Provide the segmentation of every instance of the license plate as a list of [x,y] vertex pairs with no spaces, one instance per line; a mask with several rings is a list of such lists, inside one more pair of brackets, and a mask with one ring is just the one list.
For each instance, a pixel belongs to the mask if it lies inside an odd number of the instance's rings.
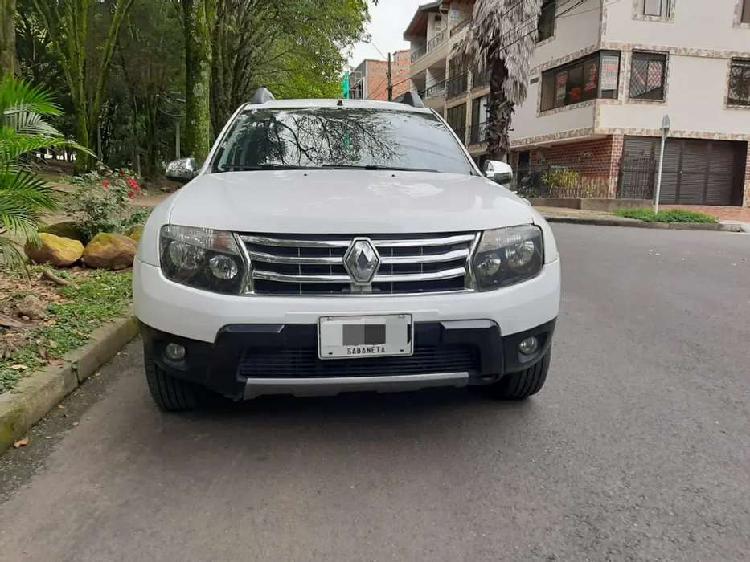
[[398,315],[351,317],[321,317],[319,321],[319,359],[348,359],[390,356],[407,356],[413,354],[412,321],[411,315],[402,314]]

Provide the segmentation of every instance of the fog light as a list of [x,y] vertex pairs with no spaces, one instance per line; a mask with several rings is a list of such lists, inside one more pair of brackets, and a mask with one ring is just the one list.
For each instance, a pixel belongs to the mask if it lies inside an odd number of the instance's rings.
[[521,341],[518,347],[520,353],[524,355],[531,355],[537,351],[539,343],[536,337],[531,336]]
[[180,361],[184,359],[186,354],[186,350],[182,345],[174,343],[169,343],[165,348],[165,355],[169,360],[174,361]]

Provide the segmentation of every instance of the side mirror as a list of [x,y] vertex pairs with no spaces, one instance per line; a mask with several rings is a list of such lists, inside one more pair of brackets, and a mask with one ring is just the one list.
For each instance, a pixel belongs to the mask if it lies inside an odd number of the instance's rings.
[[506,185],[510,184],[513,178],[513,171],[511,166],[505,162],[488,160],[485,164],[484,169],[485,176],[490,179],[501,185]]
[[198,170],[198,166],[195,158],[190,157],[172,161],[167,165],[166,172],[166,178],[183,184],[187,183],[197,176]]

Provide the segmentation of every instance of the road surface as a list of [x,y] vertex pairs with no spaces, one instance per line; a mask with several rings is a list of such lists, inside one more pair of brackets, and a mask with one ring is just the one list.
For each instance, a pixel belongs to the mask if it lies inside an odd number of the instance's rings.
[[494,403],[464,391],[439,391],[387,396],[364,395],[319,399],[275,398],[183,416],[160,414],[150,402],[142,375],[142,357],[137,341],[33,432],[31,445],[0,458],[0,560],[141,561],[243,560],[300,561],[697,560],[746,560],[750,549],[750,235],[557,225],[556,229],[563,258],[563,301],[549,382],[541,394],[523,404]]

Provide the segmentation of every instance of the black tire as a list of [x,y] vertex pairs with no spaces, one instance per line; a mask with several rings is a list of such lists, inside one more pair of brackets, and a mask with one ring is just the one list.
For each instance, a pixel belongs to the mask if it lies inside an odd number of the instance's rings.
[[512,400],[517,401],[524,400],[540,391],[544,385],[547,377],[551,356],[551,350],[549,350],[540,361],[530,368],[519,372],[510,374],[504,377],[498,382],[483,388],[488,395],[495,399],[502,400]]
[[158,366],[149,353],[144,352],[146,378],[151,396],[158,407],[165,412],[183,412],[193,410],[199,405],[200,388],[189,382],[178,379],[167,374],[162,368]]

